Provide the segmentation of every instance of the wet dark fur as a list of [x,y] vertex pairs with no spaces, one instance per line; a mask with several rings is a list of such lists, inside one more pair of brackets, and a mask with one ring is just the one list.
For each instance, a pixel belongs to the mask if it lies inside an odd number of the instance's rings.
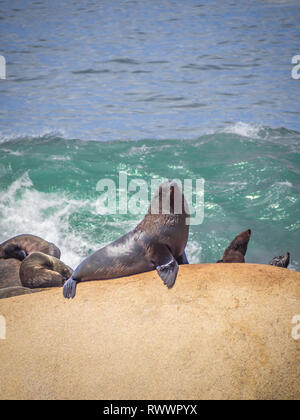
[[[64,286],[63,292],[65,297],[74,297],[76,292],[76,283],[79,281],[100,280],[109,279],[136,274],[156,269],[163,281],[169,288],[173,286],[175,282],[178,270],[178,264],[184,264],[188,263],[187,259],[184,252],[188,237],[189,227],[186,223],[186,219],[188,215],[187,205],[181,192],[176,183],[164,183],[156,193],[152,201],[148,212],[143,220],[134,229],[112,243],[97,251],[87,258],[77,267],[72,276]],[[170,214],[162,214],[161,198],[162,194],[162,188],[170,188]],[[182,214],[174,214],[174,199],[178,197],[179,191],[182,199]],[[158,215],[151,213],[157,204]]]
[[249,229],[247,230],[242,232],[234,238],[234,239],[226,249],[223,255],[221,260],[217,261],[219,264],[219,262],[226,263],[244,263],[245,261],[245,257],[244,259],[247,249],[248,243],[250,239],[251,234],[251,230]]

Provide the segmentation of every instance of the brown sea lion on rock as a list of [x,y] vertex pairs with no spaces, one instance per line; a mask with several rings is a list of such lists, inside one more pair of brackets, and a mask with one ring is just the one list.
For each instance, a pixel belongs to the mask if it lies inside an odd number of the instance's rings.
[[22,260],[28,255],[34,252],[40,252],[54,257],[59,258],[61,254],[59,248],[55,245],[37,236],[29,234],[23,234],[14,237],[0,244],[0,258],[16,258]]
[[112,243],[95,252],[83,261],[76,269],[72,276],[64,285],[63,294],[65,298],[73,298],[76,293],[77,282],[84,281],[109,279],[136,274],[156,269],[164,283],[169,289],[173,286],[176,280],[179,264],[188,264],[185,252],[185,247],[188,239],[189,227],[187,220],[188,214],[188,207],[183,195],[175,181],[167,181],[161,185],[155,194],[148,211],[145,217],[137,227]]
[[12,258],[8,259],[0,259],[0,289],[8,287],[18,286],[22,286],[19,275],[19,270],[21,263],[18,259]]
[[22,286],[10,286],[12,287],[8,287],[2,288],[0,290],[0,299],[4,299],[7,298],[21,295],[25,294],[29,294],[33,292],[33,290]]
[[67,279],[72,275],[73,270],[57,258],[45,254],[40,252],[34,252],[25,258],[21,264],[20,269],[20,277],[22,285],[29,288],[40,288],[62,286]]
[[19,272],[21,261],[15,258],[11,258],[7,259],[0,259],[0,299],[19,295],[27,293],[31,293],[30,289],[24,288],[21,283]]
[[29,294],[48,290],[47,288],[41,288],[31,289],[26,287],[20,286],[10,286],[12,287],[7,287],[0,289],[0,299],[2,299],[17,296],[25,294]]
[[269,265],[277,266],[278,267],[287,268],[289,264],[290,260],[290,253],[288,252],[283,256],[274,257],[269,263]]
[[251,230],[249,229],[247,230],[242,232],[234,238],[234,239],[226,249],[223,255],[221,260],[217,261],[219,263],[243,263],[245,262],[245,258],[244,258],[246,253],[248,244],[251,234]]

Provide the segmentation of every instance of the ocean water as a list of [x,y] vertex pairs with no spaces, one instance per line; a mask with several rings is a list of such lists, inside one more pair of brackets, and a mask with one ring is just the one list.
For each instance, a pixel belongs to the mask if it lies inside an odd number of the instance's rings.
[[298,1],[236,0],[214,1],[189,0],[157,1],[42,1],[0,1],[0,54],[6,57],[8,78],[0,81],[0,242],[19,233],[32,233],[54,242],[62,249],[62,260],[74,268],[88,254],[122,235],[137,224],[142,216],[130,214],[102,215],[100,195],[95,186],[100,179],[109,178],[117,182],[120,170],[128,175],[128,179],[143,179],[149,183],[152,178],[205,179],[203,224],[191,226],[187,254],[191,263],[205,263],[217,261],[230,241],[241,231],[251,227],[252,233],[246,257],[246,262],[267,263],[273,257],[287,251],[291,253],[291,269],[300,270],[299,234],[300,230],[300,80],[292,80],[292,56],[300,53],[300,5]]

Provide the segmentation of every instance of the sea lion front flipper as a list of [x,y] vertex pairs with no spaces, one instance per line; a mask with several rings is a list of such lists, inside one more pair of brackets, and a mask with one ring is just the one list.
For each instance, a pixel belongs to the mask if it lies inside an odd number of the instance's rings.
[[177,258],[176,260],[179,265],[188,264],[189,264],[188,260],[186,256],[185,251],[184,251],[182,255]]
[[71,276],[65,283],[63,287],[63,296],[68,299],[70,298],[74,298],[76,294],[76,291],[77,281],[75,281]]
[[173,287],[174,283],[175,283],[179,267],[177,262],[173,256],[169,249],[166,245],[161,245],[156,247],[154,251],[155,255],[153,261],[154,264],[159,275],[163,281],[165,285],[169,288]]
[[165,264],[156,267],[156,269],[159,275],[163,281],[165,285],[169,288],[172,288],[176,280],[177,275],[178,271],[178,264],[175,259],[174,259]]

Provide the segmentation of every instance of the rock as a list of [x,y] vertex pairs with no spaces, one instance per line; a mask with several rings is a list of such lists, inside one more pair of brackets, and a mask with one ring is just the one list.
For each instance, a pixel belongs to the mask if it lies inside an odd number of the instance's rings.
[[179,274],[174,288],[167,291],[155,271],[120,279],[78,284],[79,292],[74,300],[63,300],[61,288],[53,288],[44,292],[0,300],[0,313],[6,319],[6,340],[0,340],[0,399],[255,399],[300,399],[300,384],[299,367],[300,341],[292,338],[292,318],[300,313],[300,273],[272,266],[235,263],[237,264],[209,264],[180,266]]
[[20,286],[12,286],[10,287],[0,288],[0,299],[4,299],[7,298],[21,295],[25,294],[29,294],[42,291],[48,290],[48,288],[41,288],[31,289],[26,287]]

